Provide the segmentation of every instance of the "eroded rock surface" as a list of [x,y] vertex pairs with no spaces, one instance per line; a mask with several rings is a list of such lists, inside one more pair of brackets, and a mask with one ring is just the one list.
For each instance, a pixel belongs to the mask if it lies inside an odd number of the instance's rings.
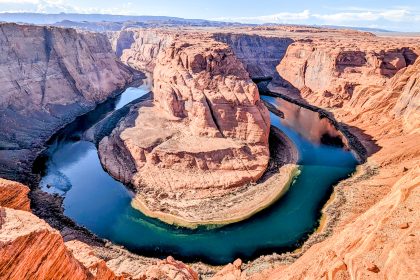
[[[231,265],[224,269],[226,278],[233,279],[410,279],[417,279],[420,274],[419,251],[420,243],[417,237],[419,233],[418,222],[420,218],[416,201],[420,190],[420,169],[419,123],[418,96],[420,88],[418,84],[420,72],[420,62],[418,58],[413,64],[401,69],[390,78],[386,76],[380,84],[363,84],[363,79],[352,95],[344,101],[341,108],[336,108],[333,112],[338,119],[355,128],[349,128],[365,144],[369,156],[366,163],[362,165],[353,177],[338,184],[330,204],[325,209],[327,224],[331,222],[334,224],[327,239],[310,247],[303,246],[304,253],[292,264],[286,264],[293,259],[293,254],[261,258],[248,267],[236,268]],[[319,105],[322,100],[316,92],[309,92],[302,96],[308,101]],[[295,56],[285,56],[281,66],[292,65],[296,60]],[[386,38],[385,40],[398,45],[398,38]],[[334,86],[336,81],[331,79],[325,86]],[[312,63],[308,71],[316,71],[317,67]],[[287,69],[293,73],[296,65]],[[365,38],[364,45],[370,41]],[[400,41],[402,47],[407,46]],[[256,273],[256,269],[264,269]],[[325,102],[326,107],[331,103]],[[377,44],[377,48],[384,47]],[[338,94],[335,90],[332,95]]]
[[[149,258],[143,258],[129,253],[123,249],[115,247],[107,247],[91,238],[87,238],[65,227],[60,232],[52,228],[43,220],[30,213],[29,200],[27,196],[28,188],[20,183],[6,180],[0,178],[0,196],[13,199],[0,199],[0,279],[89,279],[106,280],[141,279],[194,280],[198,279],[197,273],[188,266],[169,257],[165,260],[160,260]],[[63,240],[62,233],[67,241]]]
[[79,33],[72,29],[11,24],[3,22],[0,26],[0,50],[2,54],[0,61],[0,83],[2,87],[2,93],[0,97],[0,175],[9,178],[18,178],[30,172],[30,168],[37,154],[42,148],[44,144],[54,132],[77,116],[86,112],[107,99],[125,86],[132,78],[133,72],[117,60],[105,35],[90,33]]
[[[110,137],[101,141],[99,149],[102,162],[112,175],[134,185],[137,195],[134,206],[140,208],[149,215],[154,216],[152,212],[159,212],[170,220],[177,215],[190,222],[218,222],[223,217],[229,217],[228,212],[219,212],[218,207],[213,207],[214,211],[208,211],[210,201],[216,197],[220,199],[240,190],[245,191],[249,183],[257,182],[266,169],[269,160],[268,139],[270,124],[268,112],[259,97],[258,91],[244,67],[227,44],[217,41],[210,35],[197,41],[196,34],[184,34],[173,41],[171,45],[161,50],[155,63],[154,72],[154,100],[132,109],[131,113],[117,128]],[[116,161],[116,152],[125,149],[136,165],[137,172],[130,177],[123,165]],[[287,176],[280,181],[288,183],[293,167],[283,171]],[[244,210],[244,201],[234,200],[227,204],[237,205]],[[186,209],[198,209],[193,211]]]
[[28,187],[22,184],[0,178],[0,206],[5,207],[11,208],[19,210],[30,211],[30,201],[28,197],[29,189]]
[[257,33],[253,34],[233,33],[225,32],[227,33],[218,33],[214,34],[214,38],[229,45],[233,50],[238,59],[243,63],[251,78],[260,77],[270,77],[274,79],[270,83],[277,85],[284,85],[285,81],[280,76],[276,70],[277,66],[283,58],[290,44],[295,41],[291,38],[287,37],[265,36]]
[[[418,55],[416,51],[416,44],[408,41],[406,47],[395,40],[390,41],[383,38],[369,37],[360,35],[356,38],[323,38],[303,39],[291,44],[286,53],[285,57],[277,67],[278,73],[300,91],[303,98],[316,105],[329,108],[342,107],[352,96],[359,86],[382,86],[389,78],[394,76],[398,71],[414,63]],[[361,42],[355,44],[354,39]]]
[[[291,38],[298,43],[289,47],[290,55],[285,56],[280,67],[285,67],[279,73],[298,88],[303,84],[301,96],[309,103],[330,108],[339,120],[349,124],[349,128],[366,146],[369,158],[353,177],[338,184],[330,205],[325,208],[327,224],[333,223],[334,227],[328,227],[327,239],[319,239],[320,243],[303,246],[301,256],[298,260],[294,254],[264,256],[253,262],[244,264],[238,261],[226,267],[216,274],[215,279],[419,279],[419,217],[418,213],[420,148],[418,144],[419,134],[419,87],[420,61],[413,54],[407,55],[406,48],[411,49],[419,41],[397,38],[378,38],[371,35],[345,31],[335,31],[318,28],[290,27],[262,27],[237,32],[257,32],[263,35]],[[178,86],[183,83],[196,90],[201,84],[192,84],[178,79],[201,74],[193,72],[195,56],[186,55],[173,58],[177,63],[170,59],[162,67],[158,65],[157,57],[168,59],[162,50],[171,48],[171,44],[152,55],[146,64],[152,69],[167,72],[161,82],[169,95],[161,93],[162,104],[145,103],[132,109],[131,114],[117,128],[100,148],[105,149],[117,148],[118,153],[123,153],[135,166],[134,155],[142,167],[147,166],[154,148],[171,140],[185,139],[189,136],[196,136],[184,123],[188,124],[193,101],[177,92],[184,88]],[[128,278],[153,277],[185,277],[179,279],[194,279],[195,273],[170,258],[148,269],[149,261],[139,262],[123,253],[113,256],[105,254],[110,248],[93,249],[93,255],[88,248],[84,251],[76,246],[75,252],[85,252],[78,258],[79,262],[68,258],[60,246],[54,245],[53,258],[60,257],[59,265],[71,267],[71,275],[83,279],[94,272],[96,264],[102,263],[98,251],[107,257],[106,265],[120,278],[127,270],[134,273],[123,276]],[[45,223],[35,222],[38,227],[30,229],[32,241],[40,242],[41,246],[35,247],[34,242],[26,242],[26,230],[29,226],[27,212],[5,209],[0,217],[0,250],[13,254],[2,245],[8,243],[14,250],[28,248],[28,252],[22,253],[23,258],[39,249],[52,250],[42,242],[51,238],[49,233],[45,233]],[[192,140],[186,145],[170,145],[170,149],[164,145],[155,158],[160,159],[171,153],[170,161],[154,162],[161,170],[171,165],[185,167],[177,160],[182,156],[191,156],[183,150],[194,151],[197,145]],[[211,139],[210,144],[224,138],[216,135],[225,131],[212,124],[204,133],[198,124],[195,130],[205,134],[198,136]],[[124,164],[112,162],[117,168],[110,173],[131,183],[133,176],[132,172],[122,174]],[[155,140],[151,150],[135,147],[145,139],[137,139],[142,133]],[[6,265],[0,266],[0,272],[11,277],[15,267],[10,265],[10,258],[17,261],[16,256],[7,255]],[[20,267],[21,261],[12,262],[24,272],[32,271],[30,265],[39,260],[35,257],[27,262],[30,267]],[[158,116],[152,125],[139,124],[140,120],[149,121],[151,115]],[[103,161],[111,160],[112,151],[101,152]],[[299,60],[299,48],[312,59]],[[199,270],[202,277],[210,277],[213,270]],[[315,74],[319,69],[325,76],[316,82]],[[310,91],[306,86],[306,72],[310,73]],[[241,137],[227,139],[235,143],[244,143]],[[350,45],[344,37],[364,44]],[[243,135],[235,130],[227,129],[230,135]],[[21,218],[13,219],[16,212],[23,213]],[[216,88],[224,84],[217,79]],[[332,222],[331,213],[338,213]],[[334,47],[328,44],[329,40],[334,40]],[[139,65],[148,59],[138,59]],[[51,273],[42,268],[39,273]],[[340,43],[347,47],[336,49]],[[289,71],[291,76],[284,76],[285,71]],[[159,199],[168,201],[164,194]],[[180,273],[175,272],[173,268],[180,268]],[[345,88],[347,83],[354,86]],[[188,161],[193,165],[198,161]],[[12,233],[5,231],[14,228]],[[366,47],[366,41],[372,46]],[[136,140],[130,143],[129,138]]]
[[56,230],[54,230],[46,223],[27,211],[16,210],[0,207],[0,279],[89,279],[90,276],[85,268],[73,258],[72,254],[68,252],[60,235]]
[[112,47],[121,61],[135,69],[152,73],[154,69],[159,53],[169,46],[175,38],[177,34],[170,32],[166,32],[158,29],[154,30],[133,29],[131,30],[127,30],[108,34]]

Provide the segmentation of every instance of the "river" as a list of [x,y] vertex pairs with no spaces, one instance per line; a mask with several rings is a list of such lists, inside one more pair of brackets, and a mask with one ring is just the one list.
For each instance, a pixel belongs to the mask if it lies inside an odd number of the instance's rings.
[[147,85],[137,88],[129,88],[110,104],[100,107],[93,112],[96,118],[88,118],[81,123],[71,125],[51,142],[46,153],[47,159],[40,186],[46,192],[59,194],[64,197],[64,214],[100,237],[110,240],[142,255],[160,257],[171,255],[183,261],[202,261],[212,264],[225,264],[239,257],[245,260],[250,260],[263,254],[278,253],[298,248],[318,226],[322,207],[331,195],[333,185],[339,181],[350,176],[355,169],[357,161],[351,152],[338,146],[323,145],[321,139],[327,132],[335,137],[336,132],[326,119],[320,119],[317,113],[275,97],[262,97],[284,113],[284,119],[271,113],[272,124],[280,129],[293,141],[299,152],[300,174],[296,177],[287,193],[272,206],[245,221],[218,228],[200,228],[192,230],[171,226],[145,216],[131,206],[132,192],[105,172],[100,163],[95,145],[83,139],[83,134],[94,124],[114,110],[149,92]]

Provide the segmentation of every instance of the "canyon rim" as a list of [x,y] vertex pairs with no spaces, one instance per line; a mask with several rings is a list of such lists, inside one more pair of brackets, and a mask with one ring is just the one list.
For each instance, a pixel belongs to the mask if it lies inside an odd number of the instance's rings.
[[387,32],[375,29],[289,24],[257,24],[151,16],[121,16],[102,14],[0,13],[0,279],[226,279],[239,280],[280,279],[420,279],[420,37],[417,33]]

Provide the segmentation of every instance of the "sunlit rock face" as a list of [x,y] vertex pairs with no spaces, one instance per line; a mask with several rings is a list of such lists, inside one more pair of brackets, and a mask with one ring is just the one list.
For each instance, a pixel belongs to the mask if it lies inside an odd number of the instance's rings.
[[[269,263],[270,268],[266,268],[257,273],[248,268],[242,268],[231,264],[225,267],[214,279],[220,276],[232,279],[413,279],[420,277],[418,266],[420,242],[417,237],[419,230],[418,222],[420,218],[416,198],[419,194],[419,178],[420,148],[418,141],[420,135],[419,126],[419,86],[420,61],[417,57],[418,51],[418,39],[380,38],[358,34],[343,39],[344,31],[340,38],[339,33],[334,39],[314,34],[314,40],[297,42],[289,47],[288,52],[278,67],[279,73],[297,87],[302,89],[302,96],[296,96],[319,106],[332,107],[336,117],[350,126],[350,130],[362,141],[368,151],[368,159],[351,178],[342,182],[337,186],[334,201],[341,195],[346,202],[340,207],[326,206],[325,212],[333,211],[341,214],[327,240],[303,249],[308,250],[291,265]],[[321,95],[322,91],[329,88],[333,89],[342,83],[357,83],[351,94],[340,95],[340,90],[331,90],[331,94]],[[316,77],[317,71],[325,75]],[[358,42],[352,45],[348,40]]]
[[46,222],[32,214],[29,208],[28,187],[19,183],[0,178],[0,279],[20,280],[25,279],[79,279],[102,280],[145,279],[162,279],[197,280],[199,275],[187,265],[170,257],[164,260],[149,259],[143,258],[133,259],[132,254],[120,249],[116,251],[108,250],[108,256],[105,261],[102,254],[98,255],[96,249],[103,253],[101,242],[88,242],[80,237],[76,238],[71,234],[64,234],[68,240],[64,242],[60,232],[54,229]]
[[0,100],[0,175],[16,178],[28,171],[38,151],[49,137],[62,126],[77,116],[93,108],[97,104],[104,101],[126,85],[132,78],[132,72],[124,65],[117,60],[105,35],[90,33],[79,33],[72,29],[22,25],[3,23],[0,27],[0,48],[2,55],[0,59],[0,82],[2,89]]
[[28,197],[29,189],[28,187],[22,184],[12,181],[7,180],[0,178],[0,206],[11,208],[19,210],[30,211],[30,201]]
[[333,108],[341,107],[350,100],[357,87],[361,85],[381,86],[390,78],[394,76],[398,71],[414,63],[418,55],[412,43],[405,47],[397,42],[360,34],[357,39],[361,42],[356,46],[351,38],[335,38],[321,39],[317,38],[297,41],[290,45],[286,53],[285,57],[277,67],[279,74],[302,92],[302,96],[310,102],[324,107]]
[[[168,46],[160,51],[154,63],[153,71],[154,83],[153,91],[154,97],[153,101],[133,109],[131,114],[120,125],[109,138],[105,138],[100,145],[101,160],[109,171],[118,178],[129,181],[136,187],[141,201],[154,210],[158,210],[164,202],[173,206],[183,208],[192,203],[189,199],[208,199],[226,194],[248,183],[257,181],[265,171],[269,160],[268,139],[270,124],[268,111],[260,99],[256,85],[251,80],[249,74],[228,45],[214,40],[211,36],[198,39],[193,34],[186,34],[178,37]],[[130,178],[123,166],[114,160],[116,150],[126,149],[136,166],[137,171]]]
[[0,207],[0,276],[4,279],[76,279],[89,279],[89,274],[85,268],[77,261],[73,258],[72,254],[68,252],[59,233],[48,226],[46,222],[41,220],[29,212]]

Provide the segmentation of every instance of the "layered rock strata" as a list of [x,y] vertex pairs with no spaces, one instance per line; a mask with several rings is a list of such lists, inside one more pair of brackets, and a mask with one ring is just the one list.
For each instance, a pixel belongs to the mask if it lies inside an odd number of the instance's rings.
[[[331,108],[338,119],[348,124],[351,131],[358,136],[367,149],[369,158],[353,177],[338,184],[329,204],[323,211],[328,214],[325,218],[324,228],[314,235],[314,245],[305,244],[301,251],[292,254],[264,256],[251,263],[243,264],[237,261],[221,270],[214,279],[413,279],[419,278],[419,244],[418,211],[420,150],[418,145],[419,129],[419,59],[414,64],[383,76],[377,69],[366,76],[373,75],[367,80],[374,81],[373,85],[363,86],[363,81],[356,77],[348,80],[361,84],[355,86],[352,94],[340,95],[340,90],[325,94],[324,87],[314,86],[312,90],[302,89],[302,96],[292,96],[299,100],[303,97],[307,102]],[[257,32],[267,36],[289,37],[296,41],[311,39],[308,43],[325,48],[323,41],[334,40],[349,46],[348,39],[363,43],[369,43],[374,52],[379,53],[389,43],[397,49],[410,48],[419,43],[418,39],[410,42],[404,38],[378,38],[371,35],[352,32],[300,27],[262,27],[238,32]],[[162,261],[162,272],[151,270],[149,276],[144,273],[145,262],[140,263],[122,253],[112,257],[103,253],[107,260],[107,265],[121,276],[126,271],[136,271],[135,278],[176,277],[189,270],[170,259]],[[6,250],[3,244],[17,244],[18,249],[26,248],[30,251],[36,249],[33,244],[21,243],[25,226],[9,226],[27,220],[24,211],[2,210],[0,232],[12,228],[20,229],[6,234],[0,233],[2,241],[0,250]],[[74,265],[74,261],[52,263],[74,268],[69,274],[85,279],[83,275],[91,275],[100,259],[95,258],[87,251],[86,261],[83,255],[77,258],[87,267],[81,275],[80,265]],[[293,72],[299,69],[315,73],[317,64],[304,59],[303,64],[297,63],[294,56],[286,56],[282,62],[289,66],[288,71]],[[0,272],[11,277],[14,267],[22,264],[5,259],[0,266]],[[325,88],[332,89],[342,82],[335,79],[327,79]],[[211,276],[214,270],[197,268],[203,278]],[[138,116],[138,107],[133,109],[131,127]],[[98,257],[98,252],[109,252],[109,248],[94,248],[94,254]],[[19,220],[12,218],[15,212],[24,213]],[[34,262],[28,261],[28,267],[19,267],[25,273]],[[173,267],[180,267],[183,273],[172,273]],[[331,67],[327,77],[334,76],[335,68]],[[196,279],[192,272],[183,279]],[[122,139],[112,136],[116,142],[124,144]],[[131,156],[123,144],[121,151]],[[9,236],[18,236],[17,241],[12,241]],[[56,252],[63,252],[61,248],[54,247]],[[42,240],[51,240],[46,234]],[[168,114],[159,108],[161,115]],[[359,43],[353,50],[359,51]],[[33,274],[31,280],[39,277]],[[303,67],[306,62],[310,69]],[[38,226],[43,230],[45,224]],[[318,42],[314,38],[323,39]],[[72,252],[84,251],[76,249]],[[44,279],[46,274],[40,274]]]
[[90,33],[80,33],[70,29],[1,23],[0,28],[0,50],[2,54],[0,61],[0,82],[2,86],[2,94],[0,98],[0,175],[12,178],[20,178],[28,174],[37,154],[53,133],[77,116],[86,112],[115,94],[131,81],[133,73],[124,65],[118,61],[105,35]]
[[30,211],[30,201],[28,197],[29,189],[28,187],[22,184],[0,178],[0,206],[11,208],[19,210]]
[[168,47],[176,37],[176,33],[163,31],[158,29],[154,30],[142,29],[133,29],[108,34],[113,49],[122,62],[130,66],[135,69],[152,73],[154,69],[159,53]]
[[299,40],[290,45],[286,53],[285,57],[277,67],[278,74],[300,90],[303,98],[316,105],[329,108],[341,107],[350,100],[358,87],[371,86],[383,86],[386,81],[400,70],[414,63],[417,57],[415,44],[409,44],[410,47],[402,47],[394,41],[390,42],[380,38],[362,38],[360,44],[355,45],[351,38],[323,39],[316,38]]
[[287,37],[263,36],[258,34],[224,33],[216,33],[212,36],[217,40],[223,42],[229,45],[233,50],[238,59],[243,63],[251,78],[271,77],[272,79],[271,83],[277,86],[282,85],[287,85],[287,83],[279,74],[276,70],[277,65],[281,62],[290,44],[294,43],[294,40]]
[[72,254],[68,252],[60,235],[57,231],[52,229],[48,224],[39,219],[29,212],[0,207],[0,279],[89,279],[91,275],[87,271],[82,265],[73,258]]
[[[284,190],[295,170],[296,157],[290,161],[291,165],[282,167],[282,178],[276,186],[267,182],[256,187],[251,186],[265,173],[269,158],[268,139],[270,122],[268,112],[259,98],[258,90],[249,78],[249,74],[228,45],[217,41],[211,36],[197,40],[196,35],[184,34],[173,41],[171,45],[160,51],[154,66],[154,100],[137,106],[119,125],[110,136],[103,139],[99,146],[101,161],[110,173],[117,178],[133,185],[137,194],[132,206],[140,209],[149,216],[157,217],[171,223],[194,227],[200,224],[215,224],[232,222],[248,217],[263,205],[267,205]],[[125,150],[135,164],[137,172],[130,174],[122,164],[116,161],[116,153]]]
[[[420,189],[420,147],[417,142],[420,136],[419,125],[419,91],[420,60],[418,58],[413,64],[401,69],[391,79],[387,78],[379,85],[361,85],[355,88],[353,95],[343,103],[342,108],[334,109],[334,115],[349,126],[350,131],[358,136],[369,152],[367,162],[361,166],[353,177],[338,184],[329,204],[324,208],[324,227],[309,239],[321,238],[324,231],[329,235],[324,241],[310,246],[303,245],[303,253],[285,254],[281,256],[263,257],[251,264],[240,266],[229,265],[216,276],[232,279],[411,279],[416,279],[420,276],[419,265],[420,242],[417,237],[420,230],[418,226],[419,217],[416,202]],[[311,92],[305,97],[309,103],[312,99],[317,104],[317,92]],[[375,39],[373,40],[385,40],[397,45],[395,38]],[[283,65],[291,65],[292,61],[283,61]],[[294,263],[289,264],[296,256],[300,256]],[[296,58],[286,55],[285,60]],[[296,64],[290,71],[299,68]],[[258,266],[261,271],[255,272]],[[316,69],[306,69],[312,72]]]

